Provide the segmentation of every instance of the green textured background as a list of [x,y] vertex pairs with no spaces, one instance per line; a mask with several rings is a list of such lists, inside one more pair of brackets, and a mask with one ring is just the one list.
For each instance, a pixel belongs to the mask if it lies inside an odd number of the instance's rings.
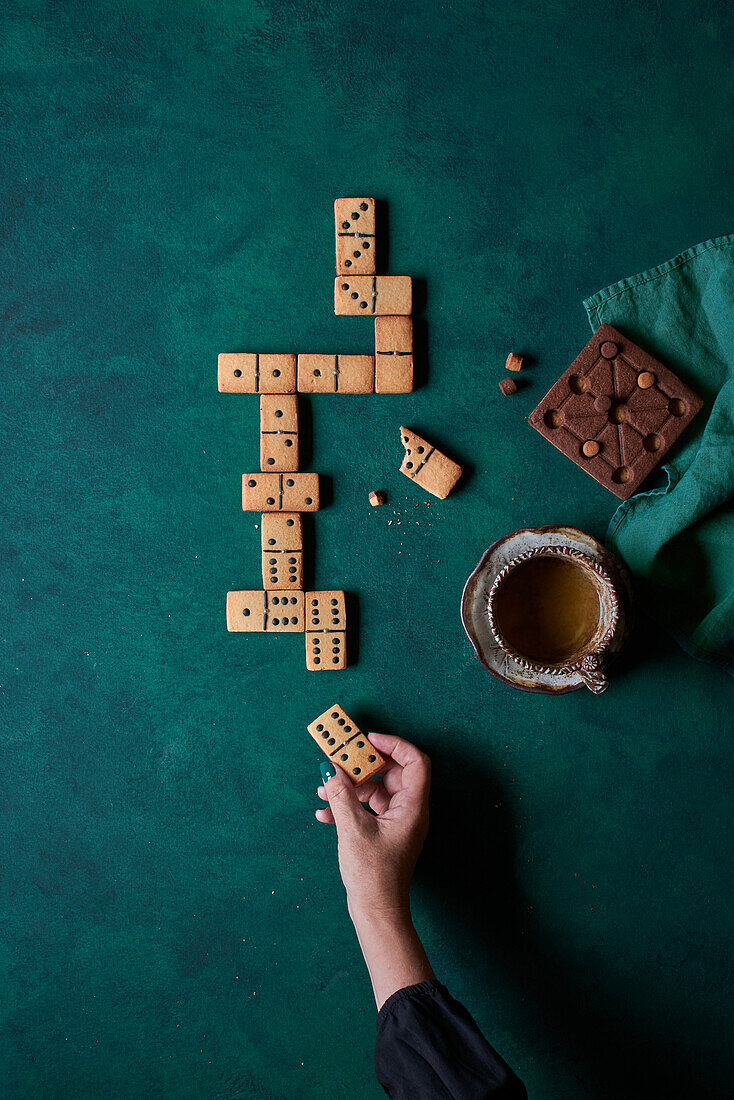
[[[361,723],[413,736],[435,759],[433,833],[416,882],[416,918],[437,971],[527,1082],[533,1100],[633,1096],[641,1078],[656,1097],[731,1096],[731,723],[732,681],[690,659],[643,623],[608,693],[548,699],[508,691],[480,669],[463,634],[457,610],[464,580],[490,541],[518,526],[567,521],[601,537],[616,502],[525,425],[527,413],[590,335],[581,297],[731,227],[734,18],[729,4],[574,2],[326,3],[107,0],[11,3],[2,16],[2,405],[4,488],[2,550],[2,967],[0,979],[0,1094],[4,1097],[374,1098],[382,1094],[371,1073],[374,1006],[337,877],[333,834],[313,821],[319,756],[303,727],[337,697]],[[331,479],[333,503],[314,518],[316,587],[343,587],[359,597],[359,661],[339,676],[306,674],[302,638],[226,635],[225,590],[259,585],[258,517],[240,512],[240,474],[257,463],[257,399],[216,393],[218,350],[370,351],[372,322],[332,316],[333,197],[369,193],[389,203],[389,270],[425,279],[428,384],[409,397],[311,398],[303,418],[314,442],[305,464]],[[401,422],[435,437],[472,468],[460,493],[431,503],[397,472]],[[507,402],[495,388],[510,347],[534,357],[521,394]],[[391,504],[372,511],[365,493],[381,485]]]

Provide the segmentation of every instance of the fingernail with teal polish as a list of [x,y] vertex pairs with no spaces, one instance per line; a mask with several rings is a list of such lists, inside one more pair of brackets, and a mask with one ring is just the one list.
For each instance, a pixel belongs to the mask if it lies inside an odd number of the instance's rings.
[[320,770],[323,781],[326,782],[336,775],[335,767],[329,761],[322,761],[320,764]]

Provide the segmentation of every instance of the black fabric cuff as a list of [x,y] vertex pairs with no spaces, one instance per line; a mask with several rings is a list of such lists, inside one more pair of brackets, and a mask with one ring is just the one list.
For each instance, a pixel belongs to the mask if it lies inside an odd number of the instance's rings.
[[403,988],[392,994],[384,1003],[378,1013],[376,1022],[378,1030],[385,1017],[399,1002],[408,997],[434,994],[440,990],[448,992],[442,984],[435,977]]

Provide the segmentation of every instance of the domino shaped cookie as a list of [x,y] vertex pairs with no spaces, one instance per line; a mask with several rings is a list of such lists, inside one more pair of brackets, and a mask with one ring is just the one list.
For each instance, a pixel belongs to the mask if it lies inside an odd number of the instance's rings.
[[416,433],[401,426],[400,431],[405,453],[400,469],[409,478],[440,499],[445,499],[458,481],[462,473],[462,467]]
[[310,734],[325,754],[345,772],[357,787],[381,771],[386,761],[349,717],[341,706],[336,703],[306,727]]
[[309,671],[340,670],[346,668],[346,618],[345,595],[343,591],[335,590],[305,592],[306,666]]
[[376,393],[401,393],[413,391],[413,325],[412,318],[408,316],[377,316],[375,320],[375,383],[374,388]]
[[296,392],[296,354],[224,353],[218,355],[218,391],[226,393],[243,393],[292,394]]
[[358,198],[339,198],[335,200],[336,270],[338,274],[374,274],[376,270],[375,247],[375,199],[366,197]]
[[261,548],[263,588],[269,590],[279,590],[292,589],[297,592],[303,588],[303,548],[302,519],[300,513],[264,513],[261,517]]
[[335,278],[334,291],[334,309],[336,315],[409,315],[412,311],[412,280],[410,276],[340,275]]
[[319,510],[319,479],[316,473],[276,473],[258,472],[242,474],[242,507],[244,511],[275,512],[313,512]]
[[330,393],[365,394],[374,392],[375,370],[375,359],[371,355],[333,354],[299,354],[297,360],[297,387],[299,392],[308,393]]
[[231,632],[275,632],[302,633],[304,629],[304,592],[285,593],[256,590],[244,590],[227,592],[226,610],[227,630]]
[[299,449],[297,397],[293,395],[261,395],[260,400],[260,466],[262,471],[292,472],[298,470],[299,458]]

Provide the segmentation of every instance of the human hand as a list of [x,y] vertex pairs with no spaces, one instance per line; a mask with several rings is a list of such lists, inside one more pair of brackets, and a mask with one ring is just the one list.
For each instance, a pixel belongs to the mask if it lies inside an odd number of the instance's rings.
[[[414,869],[428,831],[428,797],[430,785],[430,759],[406,740],[390,735],[370,733],[368,739],[386,759],[381,781],[370,780],[356,788],[340,767],[336,769],[336,774],[318,789],[318,795],[330,805],[316,811],[316,818],[323,823],[336,825],[340,873],[347,893],[348,908],[353,919],[363,912],[407,910]],[[372,814],[361,803],[369,804]]]

